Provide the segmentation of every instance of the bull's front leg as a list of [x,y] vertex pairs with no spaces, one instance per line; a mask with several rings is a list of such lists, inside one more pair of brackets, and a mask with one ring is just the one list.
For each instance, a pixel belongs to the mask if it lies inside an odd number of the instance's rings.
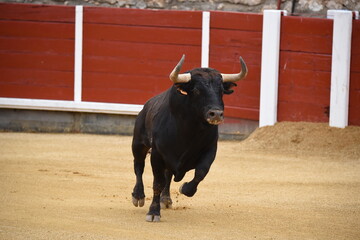
[[142,176],[144,171],[145,163],[145,159],[149,148],[144,145],[134,139],[132,147],[134,158],[134,169],[136,177],[136,182],[132,195],[132,201],[135,207],[143,207],[145,202],[145,197],[143,181]]
[[161,209],[173,208],[172,207],[172,200],[170,194],[170,188],[172,177],[172,173],[169,171],[171,170],[165,170],[165,175],[166,183],[164,188],[162,192],[161,191],[160,200]]
[[153,199],[149,209],[149,211],[146,216],[146,221],[151,222],[159,222],[161,217],[160,212],[160,195],[163,190],[165,186],[165,170],[163,160],[159,153],[154,149],[153,148],[151,155],[151,160],[152,170],[154,178],[153,183]]
[[209,171],[210,167],[213,162],[215,158],[217,146],[216,148],[216,144],[212,149],[203,154],[203,156],[200,161],[198,165],[195,169],[195,172],[194,177],[190,182],[186,182],[181,186],[179,190],[181,194],[183,194],[189,197],[191,197],[196,193],[198,184],[203,180]]
[[209,170],[210,169],[202,168],[199,168],[195,169],[195,175],[191,182],[186,182],[183,184],[181,186],[179,190],[181,194],[183,194],[189,197],[191,197],[196,193],[198,184],[204,179]]

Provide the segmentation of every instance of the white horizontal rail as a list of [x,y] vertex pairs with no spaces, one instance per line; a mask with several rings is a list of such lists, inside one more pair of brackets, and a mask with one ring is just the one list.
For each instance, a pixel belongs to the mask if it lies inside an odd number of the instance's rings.
[[0,98],[0,107],[3,108],[24,109],[41,110],[59,111],[82,112],[104,113],[113,114],[136,115],[140,112],[144,105],[130,104],[102,103],[92,102],[78,102],[72,101],[50,100],[29,99],[15,98]]

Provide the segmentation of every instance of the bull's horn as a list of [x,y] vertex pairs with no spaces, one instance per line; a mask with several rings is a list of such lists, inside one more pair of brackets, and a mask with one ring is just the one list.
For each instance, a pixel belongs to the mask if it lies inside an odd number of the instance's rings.
[[241,68],[241,72],[236,74],[221,74],[223,79],[223,82],[235,82],[240,80],[246,77],[248,70],[246,65],[241,56],[240,58]]
[[175,67],[171,73],[169,77],[170,77],[170,81],[171,80],[175,83],[185,83],[190,81],[191,79],[191,74],[189,73],[179,74],[180,71],[185,59],[185,55],[184,53],[181,59],[177,65]]

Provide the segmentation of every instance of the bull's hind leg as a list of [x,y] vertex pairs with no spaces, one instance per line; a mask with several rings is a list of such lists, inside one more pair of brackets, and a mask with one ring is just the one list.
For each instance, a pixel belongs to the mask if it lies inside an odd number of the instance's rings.
[[156,222],[160,221],[160,195],[163,190],[165,186],[165,170],[163,160],[159,153],[154,149],[152,149],[151,157],[151,161],[153,176],[154,176],[153,185],[153,199],[149,209],[149,211],[146,216],[146,221],[152,222]]
[[133,204],[137,207],[140,206],[140,207],[144,206],[145,198],[144,187],[142,177],[144,171],[145,163],[145,159],[149,148],[142,144],[135,141],[133,141],[132,148],[133,153],[134,157],[134,169],[136,177],[136,182],[132,195],[132,200]]
[[161,209],[173,208],[172,207],[172,200],[170,196],[170,186],[172,178],[172,174],[169,170],[165,170],[165,177],[166,183],[164,188],[162,192],[161,191],[160,199],[160,203]]

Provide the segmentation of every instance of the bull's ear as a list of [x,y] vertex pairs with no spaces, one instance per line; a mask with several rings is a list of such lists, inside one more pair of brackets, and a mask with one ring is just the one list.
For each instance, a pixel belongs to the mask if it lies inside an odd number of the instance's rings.
[[224,82],[223,85],[224,90],[224,94],[231,94],[235,91],[233,90],[232,89],[232,88],[237,86],[237,84],[233,82]]

